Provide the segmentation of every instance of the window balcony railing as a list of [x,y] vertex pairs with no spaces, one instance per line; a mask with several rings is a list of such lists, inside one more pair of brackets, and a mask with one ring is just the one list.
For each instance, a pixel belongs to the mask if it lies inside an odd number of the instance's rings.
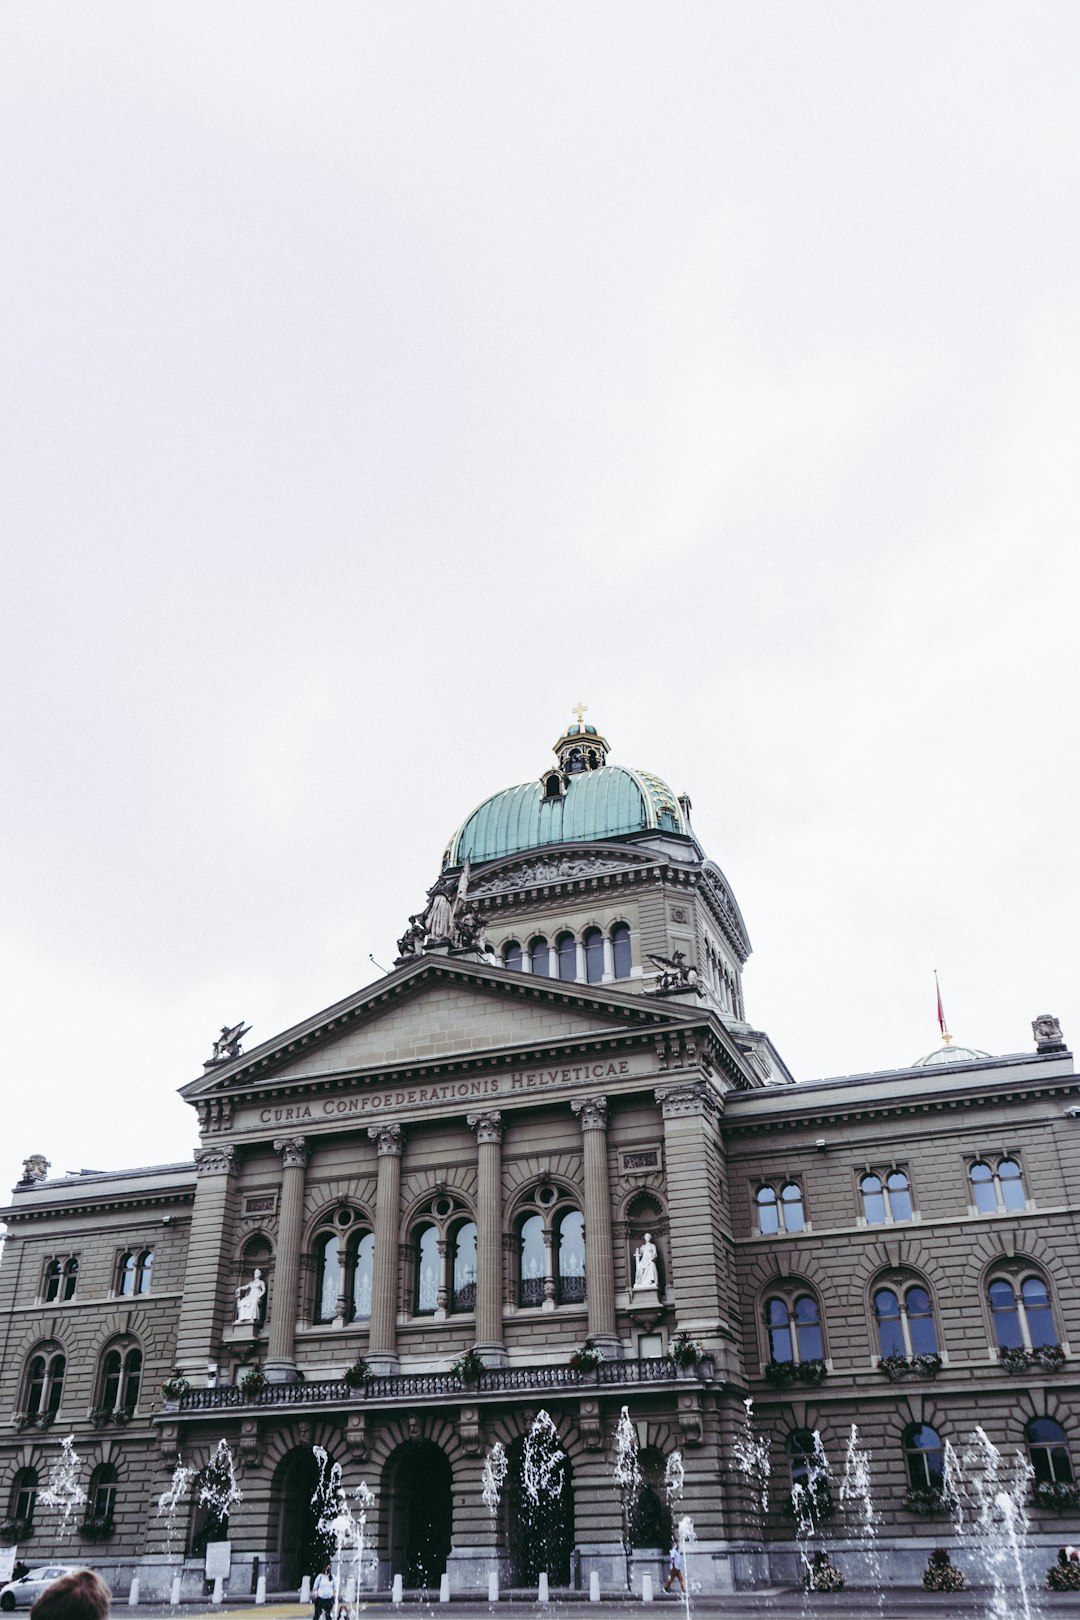
[[[252,1397],[235,1385],[190,1390],[176,1401],[165,1401],[165,1411],[187,1413],[235,1408],[244,1409],[297,1405],[334,1406],[463,1398],[519,1392],[556,1391],[670,1382],[687,1379],[670,1357],[606,1361],[592,1372],[578,1372],[566,1366],[509,1367],[488,1369],[477,1379],[466,1384],[455,1372],[408,1373],[373,1377],[356,1389],[340,1380],[269,1384]],[[700,1369],[699,1376],[711,1375],[711,1363]]]

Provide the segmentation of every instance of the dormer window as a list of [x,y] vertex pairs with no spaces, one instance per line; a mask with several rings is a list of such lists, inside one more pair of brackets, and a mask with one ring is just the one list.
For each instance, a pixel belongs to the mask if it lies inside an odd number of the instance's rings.
[[544,798],[548,801],[562,798],[564,789],[561,775],[557,772],[552,772],[543,779]]

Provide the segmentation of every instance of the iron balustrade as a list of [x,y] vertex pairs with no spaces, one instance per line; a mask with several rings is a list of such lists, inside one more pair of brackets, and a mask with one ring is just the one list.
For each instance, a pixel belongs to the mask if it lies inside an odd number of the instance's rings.
[[677,1377],[676,1365],[670,1357],[604,1361],[593,1371],[579,1372],[565,1366],[508,1367],[488,1369],[476,1379],[466,1382],[453,1371],[399,1374],[374,1377],[355,1389],[341,1380],[269,1384],[257,1394],[249,1397],[237,1385],[190,1390],[168,1408],[184,1412],[283,1406],[295,1404],[318,1405],[456,1397],[538,1390],[568,1390],[670,1382]]

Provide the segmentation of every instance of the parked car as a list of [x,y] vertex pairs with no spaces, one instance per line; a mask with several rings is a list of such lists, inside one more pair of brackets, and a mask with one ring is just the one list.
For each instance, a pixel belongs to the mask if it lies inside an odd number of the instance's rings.
[[0,1610],[10,1611],[18,1607],[30,1607],[45,1589],[59,1579],[84,1566],[70,1566],[53,1564],[32,1569],[24,1576],[5,1585],[0,1591]]

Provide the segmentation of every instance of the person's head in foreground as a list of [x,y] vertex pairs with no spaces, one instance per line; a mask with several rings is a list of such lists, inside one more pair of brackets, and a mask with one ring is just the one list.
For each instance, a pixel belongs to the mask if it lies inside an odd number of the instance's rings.
[[30,1610],[31,1620],[109,1620],[111,1597],[109,1589],[98,1575],[88,1568],[72,1572],[52,1583],[39,1597]]

